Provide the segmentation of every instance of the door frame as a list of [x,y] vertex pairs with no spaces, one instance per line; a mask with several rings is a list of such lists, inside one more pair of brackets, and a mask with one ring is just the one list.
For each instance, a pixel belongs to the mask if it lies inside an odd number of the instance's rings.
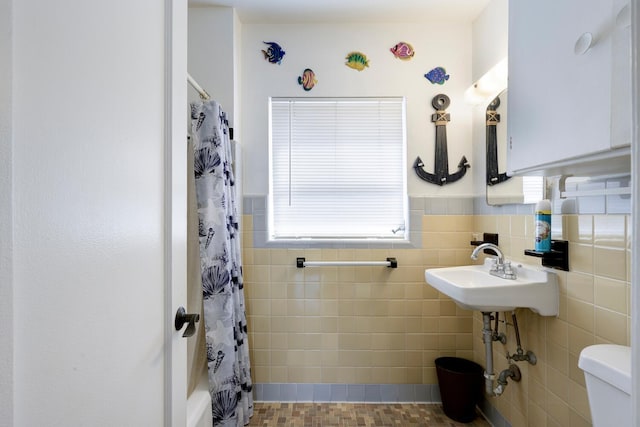
[[164,131],[165,172],[164,187],[164,262],[165,322],[165,426],[182,426],[186,425],[187,375],[187,347],[181,331],[176,331],[173,325],[176,311],[181,306],[186,307],[187,299],[186,285],[187,269],[187,132],[186,110],[187,106],[187,2],[178,0],[165,0],[165,32],[164,50],[165,54],[164,69],[165,80]]
[[640,225],[640,167],[640,75],[640,24],[640,0],[630,0],[631,16],[631,26],[632,100],[631,176],[632,193],[631,238],[631,253],[629,258],[631,263],[631,335],[632,362],[631,366],[632,382],[631,396],[632,402],[632,420],[634,426],[640,427],[640,373],[638,369],[640,365],[640,308],[640,292],[637,288],[640,284]]
[[3,29],[0,39],[0,57],[4,58],[0,64],[0,385],[0,418],[9,425],[13,425],[14,389],[14,351],[13,264],[13,140],[12,128],[13,108],[12,102],[13,68],[13,0],[0,0],[0,25]]

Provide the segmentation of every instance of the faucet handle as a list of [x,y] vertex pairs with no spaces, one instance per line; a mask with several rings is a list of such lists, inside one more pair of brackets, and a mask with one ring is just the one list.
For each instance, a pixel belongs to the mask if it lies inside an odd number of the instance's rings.
[[516,271],[512,269],[511,261],[505,261],[504,264],[504,270],[503,270],[505,278],[514,279],[516,279],[517,275],[516,276]]
[[506,273],[510,273],[512,272],[511,261],[506,261],[505,259],[504,264],[504,270]]

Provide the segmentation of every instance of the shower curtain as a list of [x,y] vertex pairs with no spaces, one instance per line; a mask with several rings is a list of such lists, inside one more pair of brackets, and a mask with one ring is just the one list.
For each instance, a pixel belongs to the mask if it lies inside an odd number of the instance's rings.
[[200,260],[202,283],[209,389],[211,395],[214,426],[242,426],[248,424],[253,412],[253,404],[244,298],[239,228],[236,204],[236,191],[232,163],[228,123],[219,103],[209,100],[191,105],[191,126],[194,148],[194,170],[198,217]]

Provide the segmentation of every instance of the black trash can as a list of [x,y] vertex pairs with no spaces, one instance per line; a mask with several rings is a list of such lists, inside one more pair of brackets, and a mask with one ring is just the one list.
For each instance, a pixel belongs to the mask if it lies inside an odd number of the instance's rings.
[[455,357],[440,357],[435,360],[438,380],[444,413],[453,420],[465,423],[470,422],[476,418],[476,406],[480,401],[483,391],[483,375],[484,369],[478,364],[472,361]]

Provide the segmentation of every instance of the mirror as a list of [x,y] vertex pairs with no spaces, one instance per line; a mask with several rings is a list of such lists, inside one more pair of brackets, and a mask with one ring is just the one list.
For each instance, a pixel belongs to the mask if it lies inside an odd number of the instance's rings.
[[509,177],[506,173],[507,149],[507,106],[508,100],[506,88],[488,105],[486,115],[486,199],[488,205],[521,204],[528,204],[535,203],[544,198],[544,177],[540,176]]

